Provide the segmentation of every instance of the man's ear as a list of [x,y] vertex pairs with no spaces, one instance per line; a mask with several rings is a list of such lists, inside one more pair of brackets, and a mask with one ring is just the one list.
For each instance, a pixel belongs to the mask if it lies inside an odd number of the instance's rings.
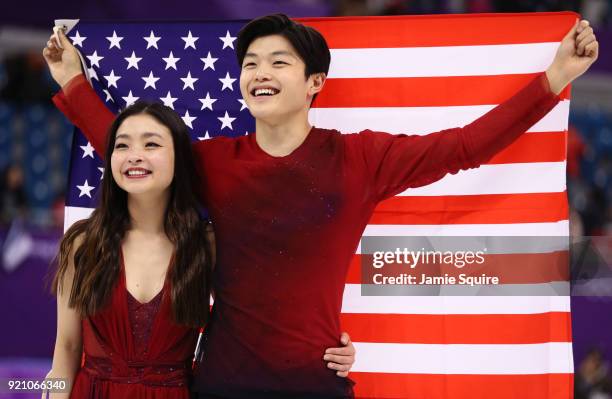
[[320,92],[322,89],[326,80],[326,74],[324,73],[318,73],[311,75],[310,80],[311,78],[311,85],[309,89],[309,93],[310,95],[314,95]]

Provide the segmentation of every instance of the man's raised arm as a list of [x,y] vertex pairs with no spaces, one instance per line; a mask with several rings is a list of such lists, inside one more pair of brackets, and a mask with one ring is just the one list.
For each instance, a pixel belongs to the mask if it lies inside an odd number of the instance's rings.
[[448,129],[422,136],[391,135],[366,131],[359,134],[363,156],[375,200],[379,201],[397,194],[408,188],[423,186],[439,180],[447,174],[480,166],[514,141],[549,112],[559,101],[559,95],[568,84],[585,72],[596,59],[598,54],[598,43],[587,21],[578,22],[564,37],[550,67],[510,98],[482,116],[464,127]]

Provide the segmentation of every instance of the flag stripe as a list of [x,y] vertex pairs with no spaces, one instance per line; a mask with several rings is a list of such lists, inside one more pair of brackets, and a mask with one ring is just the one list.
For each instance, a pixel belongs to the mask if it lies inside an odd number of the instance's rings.
[[84,219],[89,218],[94,209],[94,208],[77,207],[69,206],[65,206],[64,211],[64,232],[66,232],[69,228],[73,224],[77,221]]
[[462,268],[457,268],[452,265],[433,265],[420,262],[415,265],[395,264],[386,264],[383,268],[375,269],[372,265],[372,255],[355,255],[351,261],[346,282],[352,284],[366,283],[371,284],[373,275],[377,273],[387,276],[396,276],[402,274],[417,276],[417,281],[421,281],[421,274],[429,277],[446,275],[456,277],[462,274],[469,276],[479,276],[483,273],[500,278],[500,284],[536,284],[560,281],[569,281],[569,260],[567,251],[556,251],[551,253],[499,254],[489,254],[483,255],[484,262],[480,264],[471,264]]
[[[454,251],[458,248],[475,251],[486,249],[486,254],[539,254],[568,251],[570,242],[569,237],[565,235],[544,237],[540,236],[536,239],[532,236],[470,236],[466,237],[454,236],[447,237],[435,236],[407,236],[399,237],[390,243],[406,245],[407,250],[421,251],[425,251],[424,247],[442,251]],[[378,237],[366,236],[362,237],[363,244],[367,244],[364,250],[363,254],[371,254],[379,250],[378,243],[389,243],[383,235]],[[361,245],[355,254],[361,254]]]
[[513,194],[464,195],[428,196],[397,196],[386,200],[379,203],[369,223],[374,224],[490,224],[554,222],[568,219],[567,192],[537,192],[539,193]]
[[[570,314],[566,312],[550,312],[538,314],[461,315],[432,315],[422,314],[418,315],[388,314],[341,314],[342,331],[349,331],[352,341],[357,342],[405,343],[430,344],[530,344],[550,342],[571,342],[571,334],[568,327],[571,322]],[[496,330],[496,335],[490,332]]]
[[361,78],[432,77],[523,74],[537,73],[545,71],[552,61],[559,45],[558,41],[548,43],[537,43],[481,46],[477,45],[438,47],[384,48],[331,49],[331,62],[328,75],[330,79],[343,78]]
[[[367,108],[311,108],[309,114],[309,121],[314,125],[320,128],[336,129],[344,133],[353,133],[366,129],[391,133],[405,133],[423,135],[442,130],[467,125],[495,107],[495,105],[455,106],[439,107],[376,107],[376,103]],[[569,101],[561,101],[545,116],[531,127],[527,132],[555,132],[567,130],[569,111]]]
[[474,296],[361,296],[361,284],[346,284],[343,296],[342,313],[397,314],[433,314],[438,315],[455,314],[530,314],[552,312],[570,312],[570,300],[568,296],[487,296],[486,298]]
[[[319,108],[354,108],[375,106],[376,107],[428,107],[482,105],[499,104],[510,97],[536,77],[536,74],[517,74],[513,75],[432,77],[382,78],[326,79],[325,88],[318,96],[312,107]],[[561,99],[565,100],[569,98],[569,85],[560,95]]]
[[477,374],[481,375],[500,374],[530,374],[553,373],[573,373],[573,363],[571,343],[560,342],[552,342],[537,344],[496,344],[492,345],[484,344],[406,344],[353,342],[358,354],[352,369],[357,372],[365,372],[435,374]]
[[569,222],[567,220],[551,223],[525,223],[503,224],[467,224],[445,225],[370,225],[366,226],[363,236],[470,236],[567,236],[569,233]]
[[[305,18],[297,19],[308,25],[314,27],[322,33],[331,48],[419,47],[499,44],[516,43],[559,42],[579,15],[573,12],[560,13],[516,14],[441,15],[386,17],[381,18],[373,17],[329,18]],[[520,18],[520,30],[516,24]]]
[[532,162],[558,162],[566,160],[567,132],[542,132],[535,134],[525,134],[521,136],[513,143],[497,154],[485,164],[527,163]]
[[397,297],[404,296],[412,297],[419,296],[443,296],[447,297],[474,296],[481,297],[483,301],[492,296],[506,296],[510,297],[525,296],[570,296],[570,286],[569,282],[555,282],[532,284],[497,284],[475,283],[471,285],[467,282],[463,284],[456,283],[441,285],[429,284],[409,285],[389,284],[385,285],[377,284],[362,285],[363,295],[368,297],[381,296]]
[[398,195],[402,196],[434,196],[457,195],[469,195],[527,193],[543,193],[562,192],[566,190],[565,172],[567,167],[565,162],[542,162],[536,163],[483,165],[475,169],[463,170],[456,174],[448,174],[440,180],[426,186],[409,189]]
[[361,399],[371,398],[376,399],[386,398],[391,399],[467,399],[489,399],[493,397],[497,399],[567,399],[573,396],[573,373],[568,373],[497,375],[417,374],[375,373],[351,372],[350,377],[357,383],[358,391],[356,398]]

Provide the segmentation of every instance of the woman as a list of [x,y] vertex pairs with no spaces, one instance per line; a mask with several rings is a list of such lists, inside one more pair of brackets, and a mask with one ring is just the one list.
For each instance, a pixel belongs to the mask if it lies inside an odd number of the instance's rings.
[[[188,388],[191,365],[199,327],[204,326],[208,319],[211,267],[213,263],[212,233],[206,221],[201,220],[193,191],[195,174],[188,130],[176,112],[160,104],[140,102],[128,108],[119,115],[110,128],[100,202],[90,218],[76,223],[67,231],[60,245],[59,266],[53,284],[58,300],[58,329],[52,369],[48,378],[66,378],[72,386],[71,398],[189,398]],[[348,364],[352,364],[353,356],[346,356]],[[56,394],[51,397],[68,396]]]

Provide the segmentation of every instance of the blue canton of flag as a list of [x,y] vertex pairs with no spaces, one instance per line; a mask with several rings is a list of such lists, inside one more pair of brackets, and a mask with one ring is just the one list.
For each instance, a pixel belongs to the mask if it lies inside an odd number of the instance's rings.
[[[237,64],[234,44],[236,36],[244,21],[229,22],[169,23],[95,23],[79,22],[68,36],[83,55],[93,87],[109,109],[116,113],[140,99],[160,102],[173,109],[181,116],[191,133],[192,140],[202,140],[221,135],[235,137],[254,131],[255,123],[240,94],[239,83],[240,68]],[[66,207],[93,208],[103,173],[103,163],[82,133],[76,129],[73,141]]]

